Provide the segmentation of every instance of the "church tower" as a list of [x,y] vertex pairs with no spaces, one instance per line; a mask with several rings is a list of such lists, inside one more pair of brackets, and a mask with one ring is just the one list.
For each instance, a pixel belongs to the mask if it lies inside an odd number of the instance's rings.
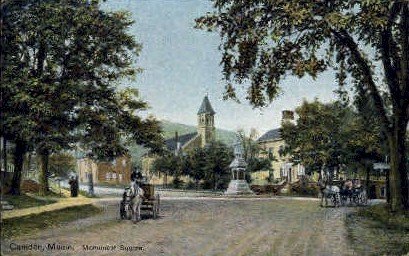
[[208,143],[213,140],[215,140],[215,133],[214,118],[215,112],[212,107],[210,103],[207,94],[204,98],[197,114],[198,116],[198,124],[197,131],[201,138],[201,147],[203,147]]

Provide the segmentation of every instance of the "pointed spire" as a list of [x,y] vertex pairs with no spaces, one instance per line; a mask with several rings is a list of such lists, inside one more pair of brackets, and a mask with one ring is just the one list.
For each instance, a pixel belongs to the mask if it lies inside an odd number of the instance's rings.
[[198,112],[198,114],[205,114],[203,113],[214,115],[215,113],[215,112],[212,107],[208,98],[207,93],[203,100]]

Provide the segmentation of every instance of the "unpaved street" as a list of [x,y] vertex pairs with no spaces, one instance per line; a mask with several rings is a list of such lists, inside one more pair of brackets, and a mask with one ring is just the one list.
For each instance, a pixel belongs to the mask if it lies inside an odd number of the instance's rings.
[[[101,202],[104,208],[104,212],[97,216],[67,224],[60,227],[43,231],[37,234],[35,239],[28,237],[10,241],[3,241],[4,255],[190,255],[352,255],[353,251],[348,246],[344,224],[345,212],[352,208],[320,208],[317,201],[267,198],[263,199],[246,198],[242,199],[216,199],[206,198],[186,199],[169,199],[161,201],[161,218],[154,220],[146,217],[140,222],[134,225],[129,221],[118,220],[117,201],[107,201]],[[17,250],[11,251],[11,246],[33,244],[40,245],[36,250]],[[53,250],[47,249],[41,252],[41,246],[55,243],[57,245],[66,245],[68,249]],[[85,250],[84,246],[88,246],[89,250]]]

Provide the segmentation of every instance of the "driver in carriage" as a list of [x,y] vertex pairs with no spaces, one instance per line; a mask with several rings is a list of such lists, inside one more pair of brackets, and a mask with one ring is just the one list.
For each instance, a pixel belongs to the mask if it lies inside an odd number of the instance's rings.
[[121,217],[125,217],[125,210],[126,204],[129,204],[130,202],[135,196],[136,195],[132,194],[131,195],[132,191],[136,191],[135,185],[138,189],[139,188],[145,183],[145,180],[141,172],[134,170],[131,174],[130,178],[131,182],[129,187],[126,187],[122,197],[122,201],[120,203],[120,211]]

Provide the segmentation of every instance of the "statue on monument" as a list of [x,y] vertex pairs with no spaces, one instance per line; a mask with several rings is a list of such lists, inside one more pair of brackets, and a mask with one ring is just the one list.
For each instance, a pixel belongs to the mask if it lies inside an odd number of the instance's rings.
[[253,194],[245,178],[247,169],[247,164],[243,157],[243,149],[240,138],[237,134],[236,141],[234,145],[234,153],[235,157],[229,166],[232,174],[232,178],[227,189],[225,193],[227,195]]

